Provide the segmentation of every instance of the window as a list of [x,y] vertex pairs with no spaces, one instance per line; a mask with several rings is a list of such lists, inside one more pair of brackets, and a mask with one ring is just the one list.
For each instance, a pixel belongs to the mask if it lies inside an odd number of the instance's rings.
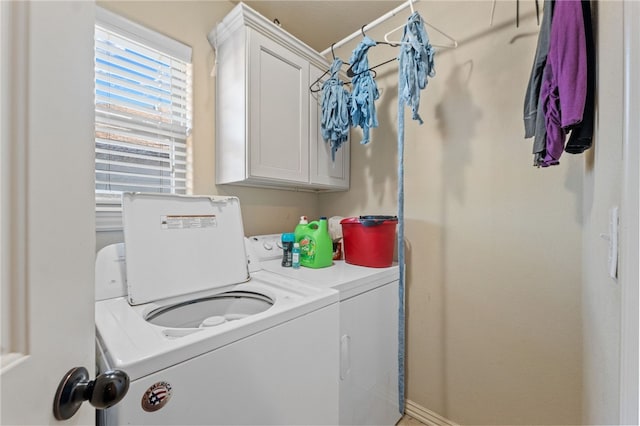
[[121,230],[121,193],[127,191],[190,194],[189,148],[192,123],[192,95],[191,48],[100,8],[97,8],[95,31],[95,169],[96,225],[98,230]]

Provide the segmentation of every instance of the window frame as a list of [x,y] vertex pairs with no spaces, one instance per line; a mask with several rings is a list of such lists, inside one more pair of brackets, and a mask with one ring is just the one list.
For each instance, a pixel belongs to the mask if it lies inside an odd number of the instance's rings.
[[[139,24],[101,7],[96,7],[95,27],[115,33],[120,36],[188,64],[188,87],[187,91],[189,112],[189,128],[192,129],[193,119],[193,105],[192,94],[193,90],[192,59],[192,48],[165,35]],[[96,231],[122,231],[122,210],[120,198],[99,195],[96,188],[94,192],[96,200]],[[186,163],[184,172],[186,177],[186,194],[192,194],[191,147],[191,133],[186,138]],[[94,150],[97,138],[98,126],[97,120],[94,125],[96,132],[94,139]],[[170,158],[172,167],[174,158]],[[97,90],[94,86],[94,96]],[[96,172],[100,172],[95,165]],[[97,105],[97,98],[94,104]]]

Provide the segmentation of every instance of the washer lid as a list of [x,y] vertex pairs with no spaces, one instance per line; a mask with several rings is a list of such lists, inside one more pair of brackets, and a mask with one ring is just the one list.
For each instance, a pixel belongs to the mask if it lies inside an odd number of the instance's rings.
[[133,193],[124,193],[123,198],[123,223],[126,257],[126,269],[128,296],[130,305],[141,304],[174,296],[216,288],[247,281],[249,277],[244,246],[243,227],[239,200],[235,197],[215,197]]

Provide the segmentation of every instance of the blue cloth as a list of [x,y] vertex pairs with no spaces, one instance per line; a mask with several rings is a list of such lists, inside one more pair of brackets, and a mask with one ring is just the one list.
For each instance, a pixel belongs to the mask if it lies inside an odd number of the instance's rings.
[[398,236],[397,234],[399,273],[399,312],[398,347],[398,387],[399,411],[403,415],[405,400],[405,275],[404,212],[404,143],[405,131],[404,127],[405,115],[405,106],[411,106],[413,114],[412,118],[424,123],[418,113],[420,98],[420,90],[427,86],[427,77],[435,77],[434,58],[434,51],[429,41],[421,16],[416,11],[409,18],[404,30],[399,61],[398,112],[398,191]]
[[350,124],[349,107],[349,93],[344,86],[344,82],[339,79],[338,74],[343,63],[341,59],[335,58],[333,63],[330,68],[330,78],[322,85],[322,95],[321,106],[322,110],[321,129],[321,133],[324,141],[331,144],[332,161],[335,160],[335,154],[342,144],[347,141],[349,133]]
[[411,106],[412,112],[412,118],[419,121],[421,125],[423,121],[418,113],[420,101],[420,91],[426,87],[428,82],[428,77],[435,77],[434,58],[434,50],[429,41],[424,25],[424,21],[418,12],[414,12],[409,18],[404,30],[400,49],[399,60],[399,82],[398,93],[399,99],[403,105]]
[[370,133],[368,129],[378,127],[378,122],[375,107],[375,100],[379,99],[379,91],[371,71],[369,71],[369,64],[367,54],[369,48],[376,45],[375,41],[366,35],[356,48],[355,48],[349,61],[353,72],[350,111],[352,126],[360,126],[363,130],[363,138],[360,144],[367,144],[370,140]]
[[398,223],[397,244],[398,248],[399,282],[398,295],[399,301],[398,314],[399,318],[398,327],[398,388],[399,410],[401,414],[404,414],[405,400],[405,305],[405,284],[404,280],[405,276],[404,223],[404,108],[405,106],[402,100],[398,96],[398,167],[397,171],[398,177]]

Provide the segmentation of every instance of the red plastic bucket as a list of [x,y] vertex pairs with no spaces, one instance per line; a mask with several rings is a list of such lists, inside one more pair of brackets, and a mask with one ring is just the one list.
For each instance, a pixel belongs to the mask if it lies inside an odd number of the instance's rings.
[[398,220],[396,216],[362,216],[358,217],[345,218],[341,222],[343,234],[343,241],[345,261],[351,264],[369,267],[375,267],[379,268],[392,266],[395,243],[396,227]]

